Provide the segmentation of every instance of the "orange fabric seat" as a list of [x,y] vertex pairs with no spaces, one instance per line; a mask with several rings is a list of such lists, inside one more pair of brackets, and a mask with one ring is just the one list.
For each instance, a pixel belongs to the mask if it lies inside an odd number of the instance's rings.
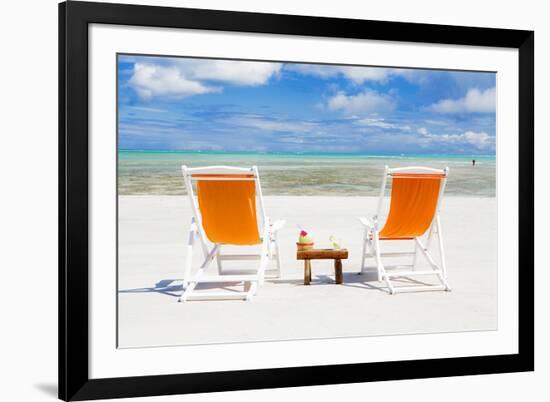
[[392,186],[390,208],[389,214],[385,224],[379,235],[381,240],[401,240],[412,239],[423,235],[428,229],[433,221],[437,206],[439,197],[441,183],[445,175],[439,174],[394,174],[392,177]]
[[210,178],[253,178],[253,175],[197,175],[192,176],[197,179],[197,195],[203,228],[209,240],[214,243],[237,245],[255,245],[261,243],[258,227],[256,209],[256,193],[255,182],[251,180],[200,180],[201,177]]

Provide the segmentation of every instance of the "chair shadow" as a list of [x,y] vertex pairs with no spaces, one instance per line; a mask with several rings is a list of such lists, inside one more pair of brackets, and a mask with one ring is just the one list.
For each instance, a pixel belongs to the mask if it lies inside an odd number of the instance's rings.
[[[386,290],[384,286],[377,286],[368,282],[377,282],[377,273],[365,273],[361,274],[358,272],[343,272],[343,283],[339,286],[361,287],[359,288]],[[334,275],[326,274],[312,274],[311,283],[313,285],[336,285]],[[271,279],[266,279],[266,281],[275,284],[288,284],[300,286],[304,285],[303,279],[279,279],[275,278]]]
[[[350,273],[344,274],[344,281],[343,285],[347,286],[365,288],[372,290],[380,290],[389,293],[389,290],[385,283],[378,282],[378,276],[376,271],[368,271],[361,273],[362,272]],[[413,285],[424,286],[428,286],[432,284],[404,276],[394,276],[392,280],[393,285],[403,285],[409,286]],[[393,286],[398,290],[399,286]]]
[[[343,282],[340,286],[352,287],[370,290],[376,290],[390,293],[385,284],[380,284],[376,272],[367,271],[363,273],[357,272],[343,272]],[[181,283],[175,284],[182,281],[177,279],[163,279],[158,282],[152,287],[148,287],[129,289],[124,289],[117,291],[120,293],[157,293],[176,298],[180,297],[183,291],[183,287]],[[241,292],[237,289],[231,288],[231,284],[235,284],[239,281],[233,281],[228,277],[227,282],[219,283],[199,283],[196,288],[196,291],[217,289],[232,292]],[[326,274],[312,275],[311,283],[315,285],[328,285],[335,284],[334,276]],[[274,284],[287,284],[299,286],[303,286],[303,279],[297,279],[266,278],[266,282]],[[406,277],[394,277],[391,281],[396,284],[426,286],[428,283]]]
[[299,285],[303,285],[303,279],[292,279],[272,278],[267,278],[265,279],[266,283],[270,283],[275,285],[282,284]]
[[[368,290],[377,290],[389,293],[389,290],[385,283],[379,282],[377,272],[373,271],[369,271],[365,272],[349,272],[343,273],[343,281],[342,286],[360,288]],[[399,276],[392,278],[393,285],[403,285],[412,286],[410,285],[427,286],[431,284],[404,276],[400,277]],[[331,279],[333,284],[334,280],[329,275],[319,275],[326,277],[329,282]],[[396,286],[397,289],[400,286]]]
[[152,287],[148,287],[129,289],[124,289],[117,291],[120,293],[157,293],[173,297],[179,297],[183,289],[182,284],[174,285],[177,280],[171,279],[166,279],[158,282]]
[[[180,297],[183,291],[183,284],[173,284],[181,281],[182,280],[174,279],[163,279],[158,282],[152,287],[148,287],[129,289],[124,289],[117,291],[120,293],[156,293],[178,298]],[[230,292],[241,292],[238,290],[226,286],[237,283],[239,281],[233,281],[228,278],[227,282],[221,283],[200,283],[195,287],[196,291],[218,289],[216,290],[224,290]]]
[[58,385],[55,383],[37,383],[39,384],[34,384],[34,388],[35,388],[39,390],[43,393],[51,397],[56,398],[58,397]]

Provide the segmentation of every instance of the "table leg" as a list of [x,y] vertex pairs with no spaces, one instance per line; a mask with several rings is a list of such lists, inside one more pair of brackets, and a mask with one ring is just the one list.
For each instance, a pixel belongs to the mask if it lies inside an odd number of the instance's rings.
[[335,259],[334,265],[335,267],[335,280],[336,284],[342,284],[343,282],[342,263],[340,259]]
[[304,285],[309,285],[311,281],[311,262],[309,259],[305,259],[304,262]]

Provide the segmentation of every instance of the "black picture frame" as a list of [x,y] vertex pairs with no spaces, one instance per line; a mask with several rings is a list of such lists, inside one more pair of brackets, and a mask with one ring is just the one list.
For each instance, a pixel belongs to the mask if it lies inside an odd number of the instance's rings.
[[[194,9],[70,1],[59,5],[59,398],[65,400],[82,400],[222,391],[436,377],[528,371],[534,370],[534,31],[361,20]],[[519,201],[519,258],[518,262],[519,312],[518,354],[336,365],[133,377],[89,379],[88,290],[89,249],[88,238],[88,25],[92,23],[258,33],[312,36],[513,48],[519,51]]]

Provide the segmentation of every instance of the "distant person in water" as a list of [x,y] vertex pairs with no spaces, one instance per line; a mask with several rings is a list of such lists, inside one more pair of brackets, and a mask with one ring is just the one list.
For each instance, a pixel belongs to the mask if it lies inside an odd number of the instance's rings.
[[472,166],[475,166],[476,162],[475,158],[473,161],[472,159]]

